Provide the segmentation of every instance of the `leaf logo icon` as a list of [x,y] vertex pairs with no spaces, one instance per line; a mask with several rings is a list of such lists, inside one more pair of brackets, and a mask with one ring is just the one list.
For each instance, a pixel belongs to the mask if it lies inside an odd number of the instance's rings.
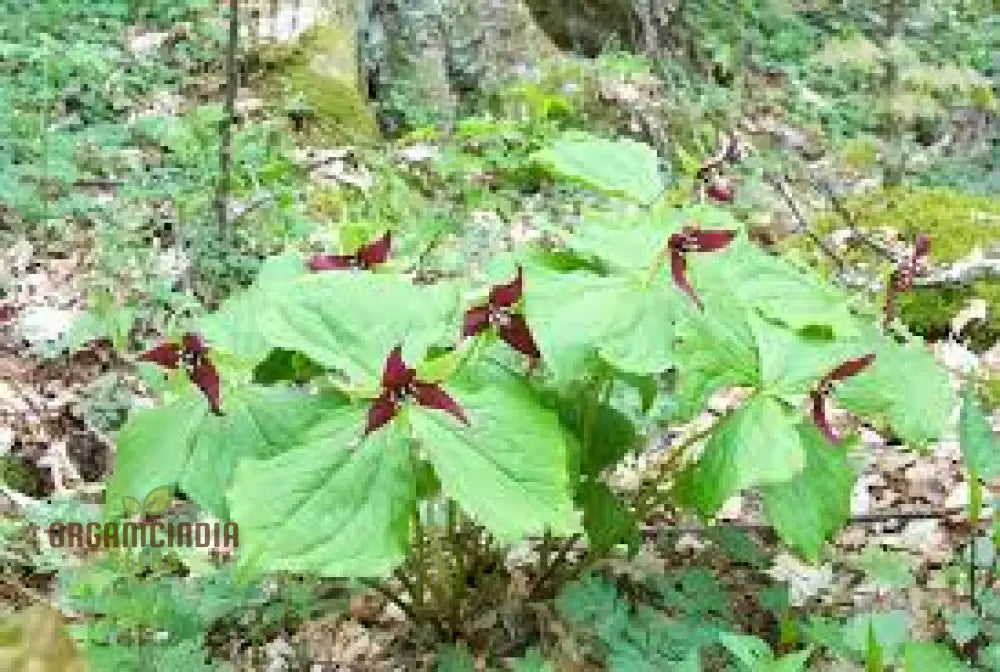
[[123,506],[126,512],[131,516],[159,515],[166,511],[173,499],[173,489],[169,486],[161,486],[151,491],[141,503],[136,499],[130,496],[123,497]]

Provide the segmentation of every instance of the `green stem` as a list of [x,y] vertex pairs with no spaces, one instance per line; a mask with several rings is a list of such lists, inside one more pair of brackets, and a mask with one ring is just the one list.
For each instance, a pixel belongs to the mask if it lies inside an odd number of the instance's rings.
[[424,531],[420,514],[420,505],[419,501],[414,512],[413,520],[414,528],[414,546],[413,553],[415,568],[415,574],[416,584],[414,588],[413,602],[417,610],[423,610],[424,604],[426,580],[426,569],[424,541],[425,541]]
[[466,592],[467,571],[465,560],[465,549],[461,535],[461,521],[460,514],[457,504],[454,500],[448,499],[447,506],[449,545],[453,558],[454,565],[452,598],[453,614],[453,619],[456,623],[460,623],[462,601]]
[[644,520],[654,505],[660,502],[657,492],[657,486],[661,478],[675,469],[691,448],[710,435],[735,409],[729,409],[706,428],[693,434],[672,449],[665,461],[656,468],[656,473],[648,478],[641,487],[637,498],[636,517],[640,520]]

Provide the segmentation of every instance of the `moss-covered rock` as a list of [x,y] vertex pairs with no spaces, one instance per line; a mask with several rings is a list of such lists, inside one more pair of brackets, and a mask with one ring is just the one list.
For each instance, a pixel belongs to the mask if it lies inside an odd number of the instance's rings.
[[[846,203],[860,229],[869,231],[894,230],[906,240],[913,240],[917,234],[929,234],[932,240],[931,264],[947,265],[968,257],[977,248],[985,252],[1000,247],[1000,199],[943,188],[889,187],[850,199]],[[951,320],[975,298],[984,299],[987,305],[987,320],[970,322],[964,333],[973,349],[979,351],[989,348],[1000,339],[1000,281],[991,278],[975,281],[967,285],[953,285],[934,287],[918,287],[900,297],[899,304],[901,318],[915,332],[932,339],[947,335]],[[833,215],[818,220],[818,228],[826,233],[843,226],[843,222]],[[858,260],[866,254],[865,250],[857,249]]]
[[359,88],[356,39],[353,27],[324,23],[315,26],[303,35],[295,44],[271,46],[262,49],[259,57],[265,73],[261,85],[269,99],[286,110],[293,128],[301,141],[322,146],[350,144],[355,145],[369,144],[379,136],[374,116]]
[[[1000,247],[1000,199],[961,192],[956,190],[940,188],[888,187],[849,200],[846,205],[853,214],[859,227],[866,230],[893,229],[909,240],[921,233],[928,234],[933,238],[932,256],[934,264],[951,263],[966,257],[976,247],[986,250]],[[821,227],[828,231],[843,225],[841,221],[832,216],[820,222]]]

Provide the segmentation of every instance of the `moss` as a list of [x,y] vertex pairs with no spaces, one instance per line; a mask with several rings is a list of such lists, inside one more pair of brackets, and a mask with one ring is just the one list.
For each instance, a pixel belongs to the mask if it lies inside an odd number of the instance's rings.
[[980,398],[983,402],[987,411],[992,411],[1000,407],[1000,378],[993,378],[980,381],[978,388]]
[[319,25],[307,32],[293,45],[266,48],[258,55],[266,71],[261,87],[271,100],[284,107],[295,124],[295,129],[300,141],[318,145],[368,144],[378,137],[377,123],[358,87],[355,42],[348,31],[333,25]]
[[972,321],[963,333],[973,351],[981,352],[993,346],[1000,338],[1000,280],[985,280],[975,282],[968,286],[918,287],[900,297],[899,304],[901,317],[911,330],[927,338],[941,338],[948,334],[951,320],[975,298],[984,299],[987,304],[987,317],[985,321]]
[[0,460],[0,482],[19,492],[32,496],[39,496],[43,490],[42,484],[38,474],[22,461],[12,456],[2,456]]
[[[860,228],[871,231],[891,229],[910,241],[922,232],[932,237],[931,262],[936,265],[946,265],[965,258],[977,247],[987,250],[998,242],[997,228],[1000,224],[1000,199],[943,188],[891,187],[850,199],[845,203]],[[900,315],[911,330],[927,338],[940,338],[948,335],[951,320],[975,298],[984,299],[987,305],[986,321],[974,321],[967,326],[964,334],[973,350],[984,351],[1000,340],[1000,280],[986,279],[969,284],[932,287],[918,287],[899,298]],[[843,255],[846,262],[871,264],[876,261],[865,247],[859,245]],[[816,221],[818,229],[826,233],[843,226],[843,221],[833,213]],[[808,242],[789,240],[788,245],[812,247]]]
[[[1000,199],[943,188],[890,187],[849,199],[846,204],[860,227],[867,230],[894,229],[909,240],[921,233],[929,234],[933,239],[932,256],[934,263],[950,263],[966,257],[975,247],[987,248],[997,243],[1000,220]],[[819,221],[820,229],[828,231],[841,227],[843,222],[831,214]]]

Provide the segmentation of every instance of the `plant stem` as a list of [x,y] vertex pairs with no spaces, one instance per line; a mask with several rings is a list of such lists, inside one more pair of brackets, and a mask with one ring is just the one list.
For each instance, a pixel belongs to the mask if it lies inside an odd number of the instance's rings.
[[447,504],[448,529],[449,545],[453,558],[454,567],[452,584],[453,588],[451,597],[453,609],[452,617],[454,622],[461,623],[461,612],[462,600],[466,592],[467,573],[465,559],[465,549],[463,545],[460,531],[461,519],[457,504],[454,500],[448,499]]
[[414,593],[412,597],[415,606],[418,610],[422,611],[424,607],[424,603],[426,579],[426,569],[424,539],[424,531],[420,514],[420,504],[418,503],[415,509],[413,518],[414,532],[414,545],[413,554],[415,570],[415,580]]
[[399,607],[407,617],[415,623],[419,620],[416,612],[411,604],[402,599],[400,595],[390,589],[384,584],[374,580],[362,579],[361,583],[370,588],[374,589],[384,596],[391,602]]
[[681,460],[692,447],[711,434],[735,409],[731,408],[717,418],[707,427],[691,435],[673,448],[664,462],[656,468],[656,473],[646,480],[640,488],[636,506],[636,518],[643,522],[650,510],[658,500],[656,488],[662,476],[671,472],[676,468]]

